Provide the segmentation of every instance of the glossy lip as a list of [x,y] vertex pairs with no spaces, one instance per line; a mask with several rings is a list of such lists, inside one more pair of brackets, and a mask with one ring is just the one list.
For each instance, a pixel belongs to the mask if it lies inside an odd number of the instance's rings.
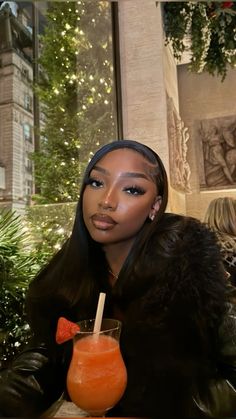
[[113,228],[117,224],[113,219],[113,218],[105,214],[94,214],[91,218],[92,224],[93,224],[95,228],[102,230],[109,230]]

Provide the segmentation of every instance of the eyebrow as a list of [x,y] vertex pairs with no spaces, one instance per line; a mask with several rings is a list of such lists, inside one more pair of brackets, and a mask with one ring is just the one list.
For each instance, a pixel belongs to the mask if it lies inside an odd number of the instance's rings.
[[[150,179],[145,173],[135,172],[123,172],[121,175],[121,177],[136,178],[143,178],[147,180],[151,180]],[[95,170],[106,175],[110,175],[110,172],[103,168],[99,166],[94,166],[92,170]]]

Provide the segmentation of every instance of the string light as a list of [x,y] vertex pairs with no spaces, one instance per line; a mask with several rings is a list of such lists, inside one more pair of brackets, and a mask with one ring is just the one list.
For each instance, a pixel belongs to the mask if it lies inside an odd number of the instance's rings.
[[[86,21],[86,9],[91,0],[84,2],[78,1],[73,8],[69,1],[70,7],[58,6],[52,12],[52,19],[57,22],[58,32],[58,37],[53,33],[54,56],[57,63],[52,75],[56,79],[52,90],[53,95],[49,92],[48,98],[59,118],[63,118],[65,123],[54,124],[53,144],[52,152],[48,152],[53,156],[51,163],[60,182],[54,201],[58,202],[62,198],[75,199],[78,195],[78,182],[88,160],[87,156],[93,155],[93,149],[99,146],[108,136],[109,140],[116,135],[107,134],[112,131],[109,112],[112,112],[113,107],[108,108],[112,103],[113,98],[111,94],[113,90],[112,82],[111,51],[110,46],[111,40],[108,32],[106,36],[102,35],[101,42],[93,44],[90,35],[91,27],[93,31],[98,30],[102,13],[107,17],[107,7],[94,7],[94,16],[89,15]],[[78,110],[69,110],[69,95],[71,91],[75,105],[77,102]],[[90,123],[93,131],[96,125],[97,138],[95,143],[90,142],[90,129]],[[101,50],[101,55],[93,57],[90,50],[95,46]],[[48,64],[52,67],[52,56],[48,55]],[[103,108],[107,116],[104,120],[101,112]],[[68,157],[63,156],[63,149],[68,153]],[[84,161],[79,162],[82,154]],[[45,134],[50,139],[51,134]],[[46,147],[52,147],[49,142]],[[63,146],[60,150],[60,141]],[[78,180],[74,182],[76,175]],[[49,127],[53,126],[51,121]],[[77,91],[77,98],[74,97]]]

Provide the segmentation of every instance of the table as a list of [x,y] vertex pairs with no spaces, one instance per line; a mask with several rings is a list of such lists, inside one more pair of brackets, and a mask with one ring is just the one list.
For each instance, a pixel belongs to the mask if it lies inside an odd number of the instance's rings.
[[74,403],[63,400],[61,400],[56,403],[58,404],[53,405],[54,411],[52,415],[52,417],[57,418],[83,418],[87,417],[88,419],[88,414],[82,410],[77,407]]
[[[72,402],[66,401],[61,399],[56,402],[43,416],[45,418],[53,417],[58,418],[63,418],[65,419],[70,418],[74,418],[78,419],[80,418],[95,419],[90,417],[89,418],[88,414],[80,409]],[[141,419],[139,418],[123,418],[125,417],[119,418],[117,417],[112,419]],[[102,418],[98,418],[97,416],[97,419],[104,419]]]

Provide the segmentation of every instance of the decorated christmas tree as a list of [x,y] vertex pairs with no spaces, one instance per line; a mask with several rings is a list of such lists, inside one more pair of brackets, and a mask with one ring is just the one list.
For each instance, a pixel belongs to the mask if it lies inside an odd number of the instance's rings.
[[40,56],[39,60],[40,76],[40,81],[36,87],[36,92],[39,98],[41,111],[45,118],[44,124],[41,123],[41,133],[40,150],[34,154],[36,183],[40,190],[39,202],[46,203],[71,202],[78,199],[80,180],[85,167],[94,152],[100,145],[113,140],[116,136],[116,124],[115,120],[113,76],[110,3],[91,0],[71,2],[50,2],[47,14],[47,25],[44,33],[40,38]]

